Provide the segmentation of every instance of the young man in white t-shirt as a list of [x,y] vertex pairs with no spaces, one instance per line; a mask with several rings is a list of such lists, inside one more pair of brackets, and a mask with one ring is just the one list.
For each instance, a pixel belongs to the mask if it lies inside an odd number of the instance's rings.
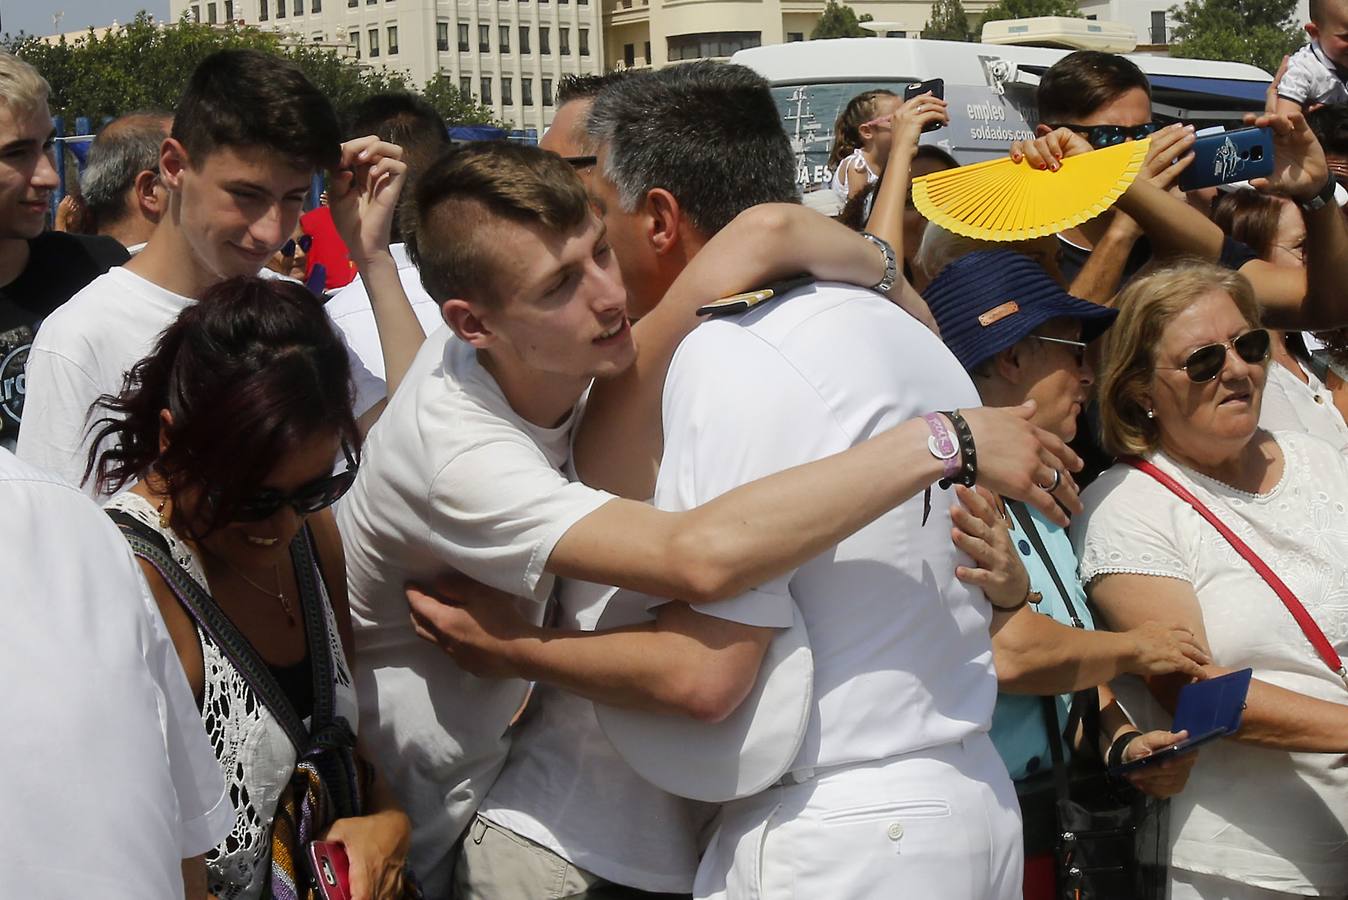
[[54,476],[27,465],[0,448],[0,567],[3,571],[5,628],[0,644],[0,729],[4,734],[0,788],[6,806],[0,817],[0,863],[7,897],[121,897],[206,899],[205,853],[227,836],[235,818],[232,803],[172,642],[149,589],[117,528],[86,498]]
[[[539,623],[557,575],[614,584],[663,596],[705,601],[736,595],[821,551],[930,483],[921,460],[931,460],[926,423],[907,423],[835,460],[752,484],[687,513],[668,513],[572,482],[559,471],[568,459],[573,411],[592,380],[635,371],[636,383],[589,413],[618,426],[628,444],[658,440],[659,383],[673,347],[695,324],[700,302],[807,268],[820,278],[883,279],[893,254],[792,203],[745,211],[686,267],[682,278],[634,329],[626,318],[627,298],[602,226],[570,164],[536,148],[502,144],[463,148],[441,159],[418,179],[407,236],[410,252],[449,326],[428,338],[367,442],[359,478],[339,509],[358,644],[363,736],[414,821],[412,863],[433,894],[447,889],[454,844],[505,759],[511,721],[527,694],[526,682],[476,680],[413,634],[402,589],[406,580],[428,581],[455,569],[521,599],[506,604]],[[1052,481],[1051,459],[1075,457],[1011,412],[970,410],[972,428],[1004,449],[987,473],[992,481],[1058,514],[1050,496],[1032,483]],[[671,702],[690,685],[650,684]],[[700,691],[684,691],[706,715],[713,714]]]
[[[28,365],[25,419],[17,449],[18,456],[81,485],[93,450],[90,410],[101,395],[119,393],[130,367],[149,354],[163,329],[209,287],[230,277],[256,275],[293,232],[315,173],[321,168],[359,169],[360,178],[397,150],[370,138],[342,144],[336,116],[329,102],[296,67],[278,57],[252,50],[225,50],[207,57],[192,74],[161,152],[159,177],[169,193],[169,209],[145,248],[128,263],[95,280],[44,321],[33,344]],[[361,262],[374,277],[396,278],[396,269],[386,247]],[[333,189],[354,220],[360,193],[345,180]],[[353,235],[354,252],[364,243]]]

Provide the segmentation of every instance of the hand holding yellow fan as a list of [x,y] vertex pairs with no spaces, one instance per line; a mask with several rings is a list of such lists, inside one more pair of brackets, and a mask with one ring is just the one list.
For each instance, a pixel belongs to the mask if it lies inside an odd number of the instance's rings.
[[1050,235],[1082,223],[1106,211],[1130,186],[1146,160],[1150,138],[1063,158],[1059,170],[1038,169],[1004,158],[937,172],[913,180],[912,191],[915,207],[929,220],[954,233],[986,241],[1015,241]]

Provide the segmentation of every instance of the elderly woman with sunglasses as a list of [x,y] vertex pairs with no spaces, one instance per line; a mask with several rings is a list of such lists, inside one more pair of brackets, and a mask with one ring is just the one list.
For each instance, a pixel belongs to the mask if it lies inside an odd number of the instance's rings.
[[[1192,629],[1214,660],[1208,674],[1251,667],[1255,674],[1239,732],[1206,748],[1185,792],[1172,801],[1170,892],[1171,899],[1348,896],[1348,766],[1348,685],[1331,667],[1348,644],[1348,461],[1331,445],[1306,433],[1262,431],[1258,425],[1271,345],[1248,285],[1242,276],[1206,263],[1184,263],[1135,280],[1118,299],[1119,317],[1105,340],[1099,396],[1104,447],[1124,458],[1085,492],[1085,513],[1072,524],[1082,581],[1097,610],[1113,629],[1127,629],[1149,621]],[[1143,727],[1165,726],[1185,678],[1168,676],[1119,687],[1121,698]],[[1182,494],[1186,491],[1248,546],[1294,594],[1316,625],[1298,621],[1277,591]],[[1311,640],[1318,626],[1329,641],[1317,652]],[[1145,460],[1163,477],[1134,467]]]
[[[96,445],[114,447],[88,463],[106,492],[141,479],[109,501],[108,508],[135,550],[174,641],[235,803],[235,825],[229,837],[207,855],[209,890],[220,899],[283,895],[308,878],[307,845],[314,838],[339,842],[349,860],[353,897],[398,898],[410,825],[355,753],[356,700],[348,660],[352,645],[342,546],[330,508],[355,481],[357,435],[345,346],[318,302],[301,286],[278,280],[239,278],[214,286],[163,333],[153,353],[134,366],[120,395],[99,400]],[[333,458],[345,455],[348,469],[332,475]]]

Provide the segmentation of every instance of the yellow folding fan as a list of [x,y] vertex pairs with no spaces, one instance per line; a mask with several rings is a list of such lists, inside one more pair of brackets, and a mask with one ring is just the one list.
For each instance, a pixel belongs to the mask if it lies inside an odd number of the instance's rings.
[[1003,158],[937,172],[914,179],[911,187],[915,206],[929,220],[956,234],[987,241],[1014,241],[1050,235],[1087,221],[1108,209],[1134,180],[1146,157],[1150,139],[1125,143],[1062,159],[1059,171],[1041,170]]

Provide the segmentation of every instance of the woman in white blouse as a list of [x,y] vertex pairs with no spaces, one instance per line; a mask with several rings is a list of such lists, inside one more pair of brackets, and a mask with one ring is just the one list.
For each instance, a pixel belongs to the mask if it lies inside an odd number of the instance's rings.
[[[1240,733],[1206,748],[1185,792],[1172,803],[1170,898],[1217,898],[1346,897],[1348,889],[1348,687],[1321,659],[1274,591],[1213,527],[1165,487],[1141,471],[1119,463],[1091,486],[1072,532],[1088,594],[1111,628],[1128,629],[1148,620],[1190,628],[1209,648],[1217,672],[1252,666],[1254,674]],[[1261,431],[1258,424],[1270,350],[1249,285],[1241,275],[1206,264],[1187,263],[1135,280],[1119,299],[1120,316],[1106,339],[1100,397],[1104,445],[1114,454],[1142,456],[1179,481],[1255,551],[1297,596],[1340,654],[1348,641],[1348,463],[1334,447],[1305,433]],[[1121,689],[1121,697],[1144,729],[1167,725],[1182,679],[1169,676]]]

